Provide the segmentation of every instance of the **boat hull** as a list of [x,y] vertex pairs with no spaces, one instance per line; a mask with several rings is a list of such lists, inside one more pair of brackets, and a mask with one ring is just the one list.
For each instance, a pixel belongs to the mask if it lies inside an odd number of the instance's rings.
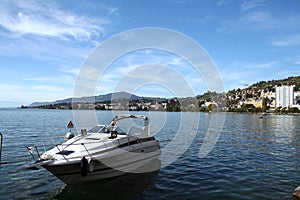
[[160,154],[160,149],[158,144],[154,146],[150,146],[142,150],[139,148],[132,149],[129,152],[128,149],[133,147],[124,148],[115,150],[109,154],[109,157],[95,156],[90,159],[87,165],[87,173],[82,176],[82,167],[81,159],[72,163],[68,162],[58,164],[52,163],[53,164],[41,165],[46,169],[67,184],[76,184],[98,180],[108,178],[119,176],[128,173],[145,173],[160,170],[160,162],[158,158]]

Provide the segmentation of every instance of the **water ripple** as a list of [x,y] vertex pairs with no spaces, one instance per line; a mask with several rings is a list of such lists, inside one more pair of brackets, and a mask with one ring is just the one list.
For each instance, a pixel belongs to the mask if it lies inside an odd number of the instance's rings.
[[[146,175],[130,175],[108,180],[76,186],[67,186],[45,170],[32,171],[24,170],[23,165],[31,159],[24,145],[45,143],[50,144],[62,142],[66,130],[66,125],[72,118],[72,111],[42,110],[25,110],[14,109],[10,110],[0,110],[0,128],[4,136],[3,153],[2,159],[10,163],[0,168],[0,199],[97,199],[101,198],[106,199],[292,199],[291,195],[294,188],[300,184],[300,116],[266,116],[260,120],[256,115],[238,114],[227,114],[225,123],[220,138],[212,151],[204,158],[199,158],[199,150],[211,122],[211,114],[197,113],[154,113],[150,114],[153,122],[159,122],[161,117],[166,123],[151,124],[150,130],[159,132],[153,134],[159,139],[163,148],[175,138],[182,117],[193,118],[195,114],[201,115],[198,130],[191,128],[191,124],[183,125],[187,136],[192,132],[197,132],[196,137],[186,152],[173,163],[158,172]],[[100,121],[108,122],[111,118],[111,112],[97,112]],[[180,136],[181,144],[186,144],[188,140]],[[175,154],[175,150],[166,153]],[[138,113],[149,115],[149,113]]]

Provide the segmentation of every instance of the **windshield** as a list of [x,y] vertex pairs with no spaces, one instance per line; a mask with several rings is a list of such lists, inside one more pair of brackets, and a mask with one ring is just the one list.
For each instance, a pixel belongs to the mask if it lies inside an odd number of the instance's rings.
[[100,125],[96,126],[89,130],[88,132],[93,133],[105,133],[105,126],[103,125]]
[[115,126],[117,127],[113,127],[115,128],[112,130],[117,131],[118,134],[122,135],[126,135],[126,131],[125,131],[121,128],[119,126]]

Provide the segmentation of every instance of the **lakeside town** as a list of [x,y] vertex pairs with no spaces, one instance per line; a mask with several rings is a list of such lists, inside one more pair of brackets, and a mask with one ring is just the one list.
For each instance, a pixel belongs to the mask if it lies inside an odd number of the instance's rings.
[[[201,95],[194,97],[176,98],[176,97],[168,99],[164,98],[155,98],[139,97],[127,93],[127,98],[119,98],[100,101],[87,101],[83,102],[78,101],[74,102],[68,101],[64,101],[57,103],[50,103],[45,105],[29,106],[30,107],[46,109],[84,109],[107,110],[119,110],[142,111],[149,111],[188,112],[236,112],[259,113],[273,113],[277,114],[298,113],[300,112],[300,76],[295,77],[291,77],[282,80],[262,81],[242,89],[240,88],[232,90],[221,94],[209,91]],[[27,108],[27,106],[22,106],[22,108]]]

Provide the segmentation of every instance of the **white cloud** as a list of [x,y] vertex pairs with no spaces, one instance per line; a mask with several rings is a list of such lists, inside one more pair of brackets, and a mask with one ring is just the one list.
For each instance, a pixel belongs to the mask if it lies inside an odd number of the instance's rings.
[[[256,62],[255,62],[234,61],[221,68],[221,74],[225,85],[226,85],[226,90],[240,87],[241,88],[245,84],[252,84],[258,81],[276,79],[278,76],[278,74],[271,73],[269,72],[274,71],[275,68],[280,68],[283,62],[279,61],[275,61],[261,62],[262,63]],[[282,69],[285,70],[287,69]]]
[[23,103],[25,102],[6,101],[0,101],[0,108],[13,108],[20,107],[22,105],[28,105]]
[[298,31],[300,26],[300,17],[298,14],[287,12],[280,13],[276,13],[271,10],[270,11],[266,10],[260,10],[250,9],[249,11],[245,12],[238,16],[233,19],[227,19],[222,21],[221,26],[217,30],[221,32],[231,33],[232,32],[254,31],[258,32],[262,30],[265,35],[267,30],[273,35],[277,33],[273,31],[276,31],[282,33],[293,31]]
[[73,90],[69,90],[65,87],[61,87],[48,85],[40,85],[30,86],[14,84],[0,84],[1,101],[9,101],[20,102],[20,104],[28,105],[29,104],[36,101],[42,102],[49,101],[54,101],[58,99],[62,99],[67,98],[72,96],[72,94]]
[[73,76],[77,76],[79,72],[80,68],[78,67],[73,67],[66,65],[62,65],[57,69],[62,72]]
[[62,93],[66,91],[67,90],[61,87],[50,85],[35,85],[37,86],[32,86],[31,88],[36,91],[49,92]]
[[298,56],[294,56],[286,58],[285,60],[292,64],[296,65],[300,65],[300,55],[296,55]]
[[58,64],[59,65],[79,65],[84,60],[91,50],[91,46],[83,44],[76,44],[75,42],[61,41],[43,37],[36,36],[36,37],[29,36],[25,36],[21,38],[5,38],[0,39],[0,54],[6,56],[12,57],[23,56],[33,58],[34,60],[45,61]]
[[222,22],[221,26],[218,30],[218,31],[225,32],[235,32],[246,31],[253,30],[251,31],[263,30],[267,30],[276,27],[276,22],[272,16],[267,12],[263,11],[252,11],[245,14],[238,18],[238,20],[226,20]]
[[107,68],[100,80],[96,91],[101,94],[113,91],[117,88],[118,91],[123,91],[133,92],[136,88],[143,87],[146,83],[147,87],[143,91],[144,95],[147,89],[150,95],[153,91],[149,85],[155,88],[162,87],[158,92],[175,86],[174,90],[180,91],[178,94],[185,97],[190,91],[185,88],[190,86],[197,94],[206,90],[202,76],[190,64],[183,59],[175,55],[168,53],[164,53],[152,51],[139,51],[139,52],[128,54],[118,60]]
[[[88,6],[87,10],[96,9],[102,12],[102,16],[97,13],[97,17],[88,12],[80,14],[74,10],[77,8],[73,6],[67,7],[62,4],[67,2],[53,1],[24,1],[13,0],[1,2],[0,7],[0,54],[7,56],[28,56],[37,60],[57,62],[63,64],[73,65],[82,61],[94,47],[102,41],[103,37],[106,33],[106,26],[110,24],[113,18],[110,13],[113,7],[104,7],[99,2],[94,5],[85,5],[89,3],[81,3],[80,6]],[[115,14],[118,9],[114,9]]]
[[270,62],[256,63],[244,63],[242,67],[246,68],[247,69],[251,69],[255,70],[262,69],[270,69],[279,63],[278,61],[268,61]]
[[293,35],[287,35],[279,37],[272,39],[272,41],[270,43],[271,45],[279,47],[286,47],[299,46],[300,44],[300,35],[296,34],[291,34]]
[[57,76],[37,77],[30,78],[24,79],[24,81],[31,82],[31,84],[39,84],[56,85],[64,85],[73,86],[75,80],[75,76],[69,75],[58,74]]
[[300,74],[300,68],[295,68],[293,69],[289,69],[280,71],[276,73],[277,76],[281,78],[286,78],[292,76],[299,76]]
[[249,69],[254,71],[264,69],[271,69],[275,67],[276,65],[280,63],[280,61],[278,61],[272,60],[274,61],[262,62],[249,62],[239,61],[235,61],[230,64],[230,66],[234,67],[234,68],[243,70],[245,69]]
[[190,23],[196,23],[205,24],[211,22],[211,21],[216,19],[216,17],[210,14],[207,14],[200,17],[196,18],[195,17],[191,18],[182,18],[178,20],[179,22]]
[[14,37],[30,34],[46,37],[57,37],[65,40],[74,39],[79,41],[84,40],[90,40],[91,38],[100,36],[104,30],[103,25],[109,22],[105,19],[96,19],[78,15],[68,11],[59,9],[55,2],[37,1],[8,1],[2,3],[0,7],[0,26],[14,34]]
[[[25,102],[29,103],[33,101],[52,101],[73,96],[74,85],[80,65],[93,48],[101,41],[106,33],[106,26],[110,24],[113,17],[118,12],[118,8],[110,6],[106,6],[102,3],[94,2],[85,2],[77,3],[61,1],[50,1],[30,0],[26,1],[18,0],[12,0],[10,1],[1,1],[0,6],[0,56],[20,58],[19,61],[30,75],[31,71],[34,77],[16,80],[10,85],[0,84],[1,101],[12,101]],[[51,68],[47,76],[43,73],[39,75],[40,68]],[[11,64],[3,62],[4,67],[16,67]],[[22,64],[21,60],[27,60]],[[19,73],[17,77],[23,77]]]
[[247,23],[262,23],[270,21],[271,17],[270,17],[269,13],[261,11],[254,11],[250,12],[245,15],[241,18],[241,22],[242,22],[246,24]]
[[184,75],[178,73],[174,68],[159,64],[145,64],[147,65],[142,65],[128,72],[122,76],[116,85],[117,91],[123,90],[131,92],[135,91],[138,88],[144,87],[144,85],[155,85],[155,87],[159,86],[162,88],[166,88],[170,91],[178,96],[194,96],[193,91],[193,87],[189,82]]
[[225,0],[220,0],[217,2],[217,6],[223,6],[225,4]]
[[263,6],[264,2],[264,0],[244,0],[244,2],[242,3],[240,7],[242,11],[247,11],[257,7]]
[[190,3],[198,0],[167,0],[171,3],[176,4],[185,4]]

